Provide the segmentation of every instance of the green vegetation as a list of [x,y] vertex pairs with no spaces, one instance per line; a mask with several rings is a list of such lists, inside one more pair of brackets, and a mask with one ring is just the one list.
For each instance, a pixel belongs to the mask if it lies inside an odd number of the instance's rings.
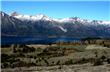
[[72,48],[76,51],[80,51],[78,52],[82,51],[85,51],[85,48],[88,46],[86,45],[61,45],[60,48]]
[[8,54],[12,53],[12,49],[10,48],[1,48],[1,52],[4,53]]

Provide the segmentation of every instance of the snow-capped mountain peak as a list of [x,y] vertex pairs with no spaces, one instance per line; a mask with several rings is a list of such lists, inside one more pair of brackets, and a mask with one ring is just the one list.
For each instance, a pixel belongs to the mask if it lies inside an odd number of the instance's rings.
[[5,13],[1,11],[0,13],[2,17],[3,16],[4,16]]
[[0,18],[2,16],[3,17],[7,16],[7,14],[1,11],[0,12]]
[[39,19],[41,19],[45,17],[45,18],[49,18],[43,14],[38,14],[35,16]]
[[24,20],[28,20],[35,21],[42,20],[51,21],[55,21],[61,23],[68,22],[75,23],[76,21],[81,23],[84,24],[105,24],[110,25],[110,21],[105,21],[93,20],[81,19],[78,17],[74,17],[64,18],[60,19],[62,18],[58,19],[51,18],[45,15],[40,13],[41,14],[33,15],[23,15],[16,13],[18,12],[14,12],[10,15],[12,16],[23,21]]
[[16,12],[13,12],[9,15],[13,16],[17,16],[20,15]]
[[110,26],[110,21],[104,21],[100,22],[100,24],[109,24]]
[[31,20],[31,21],[44,20],[51,21],[52,19],[43,14],[41,14],[41,13],[34,16],[35,15],[26,15],[18,14],[17,12],[13,12],[9,15],[12,16],[23,21],[24,20]]
[[50,20],[52,19],[47,16],[43,14],[37,14],[36,17],[38,20],[45,20],[52,21]]
[[76,21],[80,21],[82,20],[78,17],[71,17],[67,18],[57,19],[53,19],[53,20],[61,23],[66,22],[70,22],[74,23]]

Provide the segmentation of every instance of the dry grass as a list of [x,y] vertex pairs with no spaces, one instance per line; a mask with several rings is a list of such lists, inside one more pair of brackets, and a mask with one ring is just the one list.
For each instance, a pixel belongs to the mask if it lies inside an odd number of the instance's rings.
[[[52,46],[46,45],[40,46],[42,45],[26,45],[29,47],[35,48],[35,51],[31,53],[30,52],[28,53],[18,53],[20,52],[15,53],[11,53],[12,52],[11,48],[1,48],[1,52],[6,54],[10,53],[12,54],[10,56],[11,61],[15,55],[16,56],[15,60],[18,59],[23,62],[27,64],[24,65],[30,65],[27,69],[27,66],[21,67],[9,68],[11,67],[5,68],[3,68],[2,71],[6,72],[10,71],[11,72],[17,72],[21,71],[18,69],[21,68],[22,72],[34,72],[35,69],[35,72],[47,72],[45,71],[54,72],[73,72],[71,71],[78,72],[96,72],[94,71],[99,72],[104,72],[105,69],[105,71],[110,70],[108,64],[106,64],[99,66],[92,66],[94,65],[89,62],[89,59],[94,58],[96,57],[95,52],[97,52],[97,58],[99,58],[104,55],[108,58],[110,58],[110,48],[105,47],[98,45],[63,45],[61,46],[57,45],[59,46],[54,45]],[[57,52],[65,50],[67,50],[65,51],[70,50],[68,49],[73,50],[73,49],[75,50],[71,53],[61,55]],[[46,54],[45,49],[47,49],[47,53],[50,52],[50,54]],[[32,68],[30,64],[31,64],[34,63],[33,67]],[[41,55],[40,57],[39,54],[41,53],[44,53],[42,54]],[[12,62],[11,65],[13,64]],[[50,48],[52,49],[49,49]],[[46,67],[47,66],[49,67]]]

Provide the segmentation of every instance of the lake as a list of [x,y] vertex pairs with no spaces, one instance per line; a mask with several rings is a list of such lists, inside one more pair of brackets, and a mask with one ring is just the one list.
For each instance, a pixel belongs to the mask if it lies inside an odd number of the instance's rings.
[[44,37],[36,37],[22,36],[1,36],[1,45],[14,44],[47,44],[54,43],[62,41],[62,42],[66,42],[79,41],[80,39],[79,38],[65,37],[56,37],[52,38]]

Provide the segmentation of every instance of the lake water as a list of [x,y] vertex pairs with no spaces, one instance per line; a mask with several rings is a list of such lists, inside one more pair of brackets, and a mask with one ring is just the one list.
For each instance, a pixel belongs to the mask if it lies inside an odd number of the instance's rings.
[[66,42],[77,41],[81,40],[78,38],[64,37],[56,37],[52,38],[42,37],[34,37],[20,36],[2,36],[1,39],[1,45],[10,44],[48,44],[57,42],[61,41]]

